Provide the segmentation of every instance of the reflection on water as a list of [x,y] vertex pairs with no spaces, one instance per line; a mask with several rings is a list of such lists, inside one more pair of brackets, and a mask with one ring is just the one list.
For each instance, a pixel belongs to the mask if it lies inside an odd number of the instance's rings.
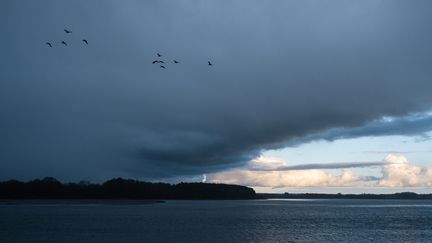
[[57,242],[61,241],[72,242],[237,242],[328,242],[340,241],[367,242],[429,242],[432,237],[432,201],[391,200],[346,200],[336,199],[315,200],[264,200],[242,201],[168,201],[164,203],[137,204],[133,201],[118,203],[64,201],[60,202],[36,202],[12,204],[0,203],[0,242]]

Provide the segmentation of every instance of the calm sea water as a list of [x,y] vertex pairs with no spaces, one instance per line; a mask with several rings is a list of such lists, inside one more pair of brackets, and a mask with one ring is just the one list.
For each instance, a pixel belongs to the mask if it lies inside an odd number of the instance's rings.
[[0,203],[0,242],[176,242],[343,242],[432,242],[432,201],[386,200],[256,200],[252,201],[169,201],[157,204],[139,204],[131,202],[114,203],[108,202],[97,203],[89,202],[31,202],[15,204]]

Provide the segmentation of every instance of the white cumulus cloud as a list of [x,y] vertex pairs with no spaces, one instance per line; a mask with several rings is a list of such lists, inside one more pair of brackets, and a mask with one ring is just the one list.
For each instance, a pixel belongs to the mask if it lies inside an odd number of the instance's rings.
[[432,168],[427,168],[413,165],[402,155],[390,154],[385,157],[384,161],[389,163],[385,165],[382,168],[383,177],[378,183],[379,186],[388,187],[425,187],[432,186]]
[[250,186],[271,187],[313,187],[336,186],[348,186],[352,185],[360,179],[359,177],[354,175],[350,170],[344,170],[342,174],[338,176],[321,170],[317,170],[286,171],[264,171],[266,172],[257,171],[239,170],[213,174],[210,181],[217,183],[224,183],[241,184]]
[[[354,175],[351,170],[342,170],[341,175],[335,175],[324,170],[316,169],[298,170],[278,171],[277,169],[281,166],[287,165],[285,161],[281,159],[262,156],[250,162],[250,169],[237,169],[219,173],[214,173],[209,176],[209,181],[216,183],[220,183],[241,184],[250,186],[271,187],[313,187],[336,186],[354,186],[355,183],[361,181],[362,177]],[[253,170],[258,167],[267,169],[265,171]],[[274,170],[269,169],[274,167]]]
[[[340,174],[336,174],[329,172],[324,165],[322,169],[318,168],[310,168],[310,166],[294,166],[301,169],[280,170],[281,167],[289,167],[289,163],[281,159],[262,156],[250,162],[248,167],[221,172],[208,175],[208,181],[216,183],[243,184],[242,185],[261,187],[357,187],[361,186],[378,187],[387,187],[391,188],[400,187],[428,187],[432,186],[432,168],[427,168],[411,164],[404,155],[394,154],[388,154],[381,163],[370,163],[370,165],[375,167],[383,173],[381,177],[355,175],[352,170],[348,169],[343,163],[340,163]],[[367,163],[359,163],[363,166]],[[333,165],[336,163],[332,163],[328,165]],[[346,163],[350,165],[355,163]],[[334,167],[328,167],[334,169]]]

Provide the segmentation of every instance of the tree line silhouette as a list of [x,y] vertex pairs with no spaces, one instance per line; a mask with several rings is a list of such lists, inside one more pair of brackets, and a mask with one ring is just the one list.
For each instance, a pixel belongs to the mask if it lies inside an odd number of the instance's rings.
[[56,179],[51,177],[24,182],[14,180],[0,182],[0,199],[254,199],[256,196],[254,189],[244,186],[223,184],[201,183],[184,183],[174,184],[145,182],[136,180],[118,178],[109,180],[101,184],[85,182],[73,183],[62,183]]
[[117,178],[109,180],[101,184],[93,183],[82,181],[78,183],[63,183],[52,177],[48,177],[41,179],[37,179],[26,182],[16,180],[12,180],[0,182],[0,199],[269,199],[274,198],[297,199],[415,199],[432,200],[432,194],[419,194],[411,192],[405,192],[389,194],[343,194],[339,193],[335,194],[315,193],[285,193],[281,194],[271,193],[258,193],[257,195],[253,189],[245,186],[223,184],[201,183],[183,183],[175,184],[146,182],[130,179]]

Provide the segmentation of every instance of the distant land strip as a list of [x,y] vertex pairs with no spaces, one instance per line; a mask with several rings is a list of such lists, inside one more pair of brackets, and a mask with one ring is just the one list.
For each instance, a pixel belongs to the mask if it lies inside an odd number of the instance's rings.
[[432,194],[419,194],[411,192],[405,192],[389,194],[351,194],[299,193],[256,193],[252,188],[244,186],[237,185],[206,183],[181,183],[175,184],[147,182],[130,179],[126,179],[120,178],[112,179],[100,184],[83,181],[76,183],[63,183],[52,177],[48,177],[41,179],[37,179],[26,182],[15,180],[11,180],[0,182],[0,199],[4,200],[27,199],[105,199],[158,200],[232,200],[255,199],[400,199],[423,200],[432,200]]
[[335,194],[315,193],[285,193],[281,194],[273,193],[257,193],[257,198],[268,199],[399,199],[422,200],[432,200],[432,194],[419,194],[412,192],[399,192],[401,193],[385,194],[369,194],[365,193],[359,194],[343,194],[339,193]]

